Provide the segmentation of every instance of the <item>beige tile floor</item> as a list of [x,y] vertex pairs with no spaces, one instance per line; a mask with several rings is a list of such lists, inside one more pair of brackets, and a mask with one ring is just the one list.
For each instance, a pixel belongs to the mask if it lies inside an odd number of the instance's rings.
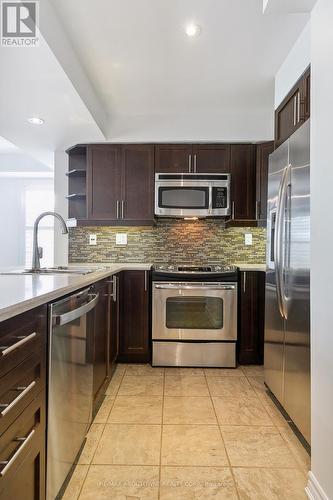
[[153,368],[147,365],[119,365],[108,388],[106,397],[90,429],[85,447],[64,496],[66,500],[110,499],[119,500],[234,500],[306,500],[304,489],[311,460],[282,416],[265,392],[262,367],[239,367],[235,370],[225,369],[205,369]]

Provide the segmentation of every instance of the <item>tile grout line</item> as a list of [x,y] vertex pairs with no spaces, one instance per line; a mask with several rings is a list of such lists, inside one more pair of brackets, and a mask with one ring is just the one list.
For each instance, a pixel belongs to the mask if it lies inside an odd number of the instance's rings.
[[227,449],[222,433],[215,407],[213,399],[207,379],[206,373],[204,371],[206,382],[210,396],[214,411],[216,420],[217,420],[218,426],[219,431],[223,445],[225,450],[226,456],[228,462],[231,475],[234,482],[236,493],[237,496],[239,500],[241,499],[238,489],[237,485],[233,471],[228,453]]
[[[254,390],[261,404],[271,420],[273,425],[276,429],[281,437],[284,443],[288,449],[295,461],[296,465],[294,468],[303,473],[304,473],[304,471],[297,459],[295,454],[291,448],[288,442],[283,435],[280,430],[280,426],[278,426],[269,413],[264,405],[263,401],[262,400],[258,394],[256,389],[254,387]],[[249,379],[248,381],[251,385],[252,387],[252,385]],[[279,411],[278,407],[276,407],[277,411]],[[282,413],[280,417],[283,417]],[[249,378],[246,374],[247,379]],[[288,428],[289,430],[289,426],[288,424]],[[296,438],[297,440],[297,436],[295,436]],[[308,473],[308,471],[305,472]]]
[[[82,483],[79,494],[78,499],[80,498],[84,485],[85,482],[90,471],[90,469],[93,464],[93,460],[95,456],[98,447],[104,433],[107,422],[99,425],[103,425],[103,429],[100,436],[98,440],[93,454],[89,464],[88,465],[88,469],[83,482]],[[116,398],[121,384],[125,374],[126,370],[127,369],[125,369],[123,374],[122,374],[120,382],[118,388],[114,397],[114,402]],[[113,403],[110,413],[113,407],[114,403]],[[111,377],[110,384],[112,380],[112,378]],[[93,421],[92,424],[94,423]]]
[[161,426],[161,430],[160,445],[160,449],[159,470],[159,474],[158,495],[158,500],[160,500],[161,490],[161,478],[162,458],[162,452],[163,432],[164,412],[164,404],[165,384],[165,379],[166,377],[165,370],[164,368],[163,375],[163,379],[162,400],[162,405]]

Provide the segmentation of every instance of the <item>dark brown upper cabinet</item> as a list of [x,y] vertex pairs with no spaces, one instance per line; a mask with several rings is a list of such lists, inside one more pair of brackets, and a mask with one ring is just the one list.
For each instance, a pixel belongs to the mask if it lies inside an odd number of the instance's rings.
[[161,144],[155,146],[155,173],[187,173],[191,172],[192,152],[192,144]]
[[96,145],[88,146],[87,171],[87,204],[88,220],[106,222],[116,225],[141,224],[152,223],[154,215],[153,208],[154,182],[154,147],[150,145],[143,145],[128,144],[124,145]]
[[120,205],[122,198],[122,178],[121,150],[119,145],[93,145],[88,147],[87,168],[87,199],[88,219],[93,220],[115,220],[119,218],[120,210]]
[[226,173],[230,172],[230,146],[227,144],[162,144],[155,147],[155,173],[162,173]]
[[310,67],[303,74],[276,110],[275,113],[275,147],[277,147],[281,144],[297,130],[310,116]]
[[268,176],[269,156],[274,150],[274,141],[271,141],[257,144],[256,157],[256,218],[260,226],[265,226],[267,217],[267,198]]
[[199,173],[230,173],[230,145],[226,144],[200,144],[198,145],[193,145],[193,150],[192,154],[193,160],[193,166],[194,172]]
[[152,221],[154,217],[154,151],[153,146],[145,145],[122,145],[122,171],[123,191],[121,211],[122,218],[127,221]]
[[251,144],[235,144],[231,146],[231,221],[255,221],[256,211],[256,146]]

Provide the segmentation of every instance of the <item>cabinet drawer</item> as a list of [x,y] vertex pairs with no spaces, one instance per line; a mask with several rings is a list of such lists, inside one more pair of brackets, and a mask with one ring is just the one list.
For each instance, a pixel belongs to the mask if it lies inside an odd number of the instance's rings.
[[21,483],[25,480],[18,474],[18,470],[21,466],[23,462],[32,452],[34,448],[43,445],[45,438],[45,406],[44,397],[39,396],[31,402],[29,406],[24,411],[5,432],[0,438],[0,498],[6,498],[4,491],[12,482]]
[[40,353],[36,353],[28,358],[0,379],[0,436],[8,427],[14,421],[45,386],[45,356]]
[[46,340],[47,326],[47,305],[31,310],[0,323],[0,377],[7,373],[23,361],[34,353],[41,353]]

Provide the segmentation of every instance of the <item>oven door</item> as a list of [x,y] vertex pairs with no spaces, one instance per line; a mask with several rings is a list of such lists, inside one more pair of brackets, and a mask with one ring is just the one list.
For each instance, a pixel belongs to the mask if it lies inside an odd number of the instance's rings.
[[208,340],[235,341],[237,337],[237,283],[202,283],[190,282],[186,283],[174,282],[153,282],[153,305],[152,318],[153,322],[152,337],[155,340],[191,340],[204,341]]

